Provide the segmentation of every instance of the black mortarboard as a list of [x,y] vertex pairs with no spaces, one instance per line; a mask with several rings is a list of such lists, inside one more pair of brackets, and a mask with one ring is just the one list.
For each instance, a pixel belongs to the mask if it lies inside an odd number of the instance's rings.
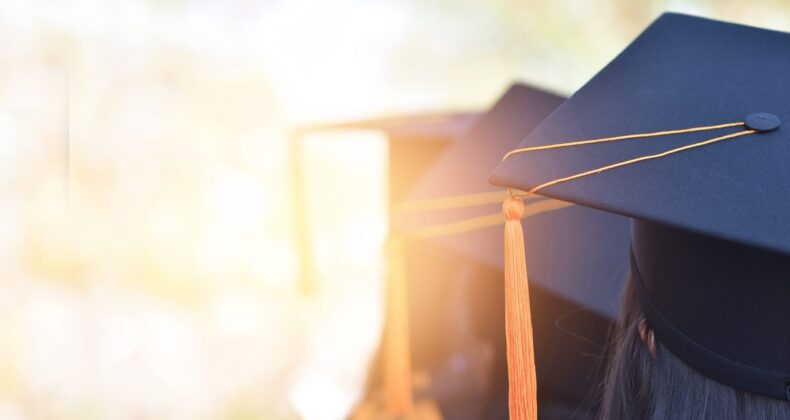
[[[588,139],[610,138],[603,143],[509,155],[492,175],[492,183],[527,191],[547,182],[591,170],[586,176],[542,188],[538,193],[633,218],[631,257],[632,281],[649,324],[666,347],[700,373],[738,389],[776,398],[790,398],[790,219],[790,189],[786,184],[790,159],[790,132],[781,122],[790,120],[790,34],[666,13],[641,34],[628,48],[553,113],[519,145],[520,149]],[[598,172],[598,168],[652,154],[653,158]],[[617,141],[611,136],[661,132],[655,137]],[[696,147],[663,156],[659,153],[688,145]],[[685,128],[721,126],[716,130],[692,131]],[[706,144],[700,142],[730,134],[730,138]]]
[[[525,233],[530,271],[532,310],[535,327],[538,381],[541,387],[541,416],[552,419],[548,412],[562,406],[576,409],[585,403],[596,383],[595,369],[600,351],[596,344],[603,345],[610,321],[616,310],[618,294],[627,274],[628,236],[630,224],[627,218],[579,206],[571,206],[535,215],[527,222],[530,227]],[[456,311],[472,314],[477,324],[477,334],[494,341],[502,370],[505,362],[503,291],[502,272],[503,256],[502,225],[419,241],[412,246],[421,265],[410,264],[409,273],[415,302],[425,301],[425,305],[413,306],[412,319],[419,319],[413,330],[414,363],[419,364],[422,352],[420,343],[433,343],[425,349],[433,349],[446,333],[429,326],[441,322],[464,317]],[[503,155],[513,148],[565,99],[534,87],[517,84],[510,87],[488,112],[482,115],[470,130],[450,146],[422,176],[405,200],[404,206],[442,197],[497,192],[502,190],[487,183],[488,174],[500,162]],[[422,213],[396,212],[396,227],[404,229],[441,224],[502,211],[501,201],[483,206],[447,209]],[[448,310],[442,296],[456,295],[447,291],[464,287],[473,289],[464,294],[466,302]],[[495,394],[506,396],[507,382],[504,369],[489,384]],[[460,401],[441,405],[446,414],[466,402],[476,403],[467,396]],[[443,385],[438,379],[434,381],[437,388]],[[494,418],[490,410],[483,417]],[[472,274],[476,281],[465,281]]]

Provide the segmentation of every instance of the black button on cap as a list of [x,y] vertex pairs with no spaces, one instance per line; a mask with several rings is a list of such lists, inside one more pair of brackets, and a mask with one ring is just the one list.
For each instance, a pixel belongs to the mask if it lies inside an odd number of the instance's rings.
[[763,112],[748,115],[745,119],[745,126],[749,129],[765,132],[766,131],[771,131],[777,129],[781,124],[779,117],[774,114]]

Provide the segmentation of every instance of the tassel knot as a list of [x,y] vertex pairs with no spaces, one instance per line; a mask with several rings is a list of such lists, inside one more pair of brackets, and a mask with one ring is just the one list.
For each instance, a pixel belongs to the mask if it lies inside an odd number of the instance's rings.
[[524,203],[520,198],[511,197],[506,199],[503,203],[503,212],[507,221],[517,221],[523,218],[525,211],[525,207]]

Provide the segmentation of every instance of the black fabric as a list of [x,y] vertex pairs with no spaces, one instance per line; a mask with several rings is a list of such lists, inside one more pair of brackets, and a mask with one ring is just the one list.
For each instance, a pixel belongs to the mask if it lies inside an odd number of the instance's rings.
[[736,388],[780,399],[787,399],[787,385],[790,381],[790,256],[686,231],[653,222],[634,220],[631,252],[632,280],[646,318],[662,343],[691,367],[705,375]]

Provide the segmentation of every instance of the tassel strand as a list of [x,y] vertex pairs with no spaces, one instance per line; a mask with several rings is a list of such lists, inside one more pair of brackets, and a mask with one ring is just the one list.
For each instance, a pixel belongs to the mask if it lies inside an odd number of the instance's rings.
[[520,198],[510,197],[503,202],[503,212],[505,216],[505,235],[504,252],[506,331],[509,392],[509,406],[510,418],[514,420],[537,420],[537,384],[534,355],[533,337],[523,231],[520,220],[524,214],[525,206]]
[[387,258],[387,322],[385,334],[384,371],[385,399],[385,407],[388,413],[395,415],[404,415],[410,413],[414,407],[412,385],[409,331],[408,296],[408,287],[402,241],[395,237],[390,237],[386,246]]

